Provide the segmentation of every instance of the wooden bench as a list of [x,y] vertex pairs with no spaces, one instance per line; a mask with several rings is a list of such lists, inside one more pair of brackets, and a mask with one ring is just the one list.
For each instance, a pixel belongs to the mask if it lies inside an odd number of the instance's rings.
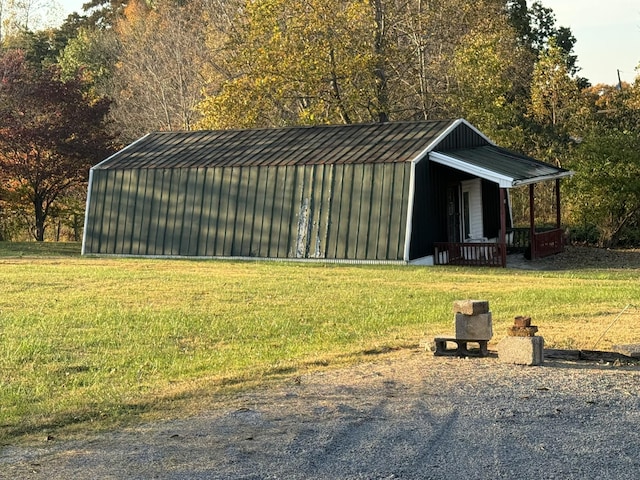
[[[434,354],[436,356],[457,356],[462,357],[473,356],[484,357],[488,356],[488,340],[460,339],[449,337],[444,337],[440,336],[434,338],[435,349]],[[474,343],[478,344],[478,349],[468,349],[468,343]],[[452,349],[447,349],[447,342],[451,342],[456,344],[456,348]]]

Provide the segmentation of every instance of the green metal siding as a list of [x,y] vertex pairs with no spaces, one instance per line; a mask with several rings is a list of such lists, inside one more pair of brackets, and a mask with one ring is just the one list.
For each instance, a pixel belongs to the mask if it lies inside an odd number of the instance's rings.
[[245,257],[380,260],[403,260],[411,163],[399,163],[286,166],[251,166],[121,170],[115,169],[93,170],[86,227],[85,254],[99,254],[195,256],[240,256]]
[[455,128],[440,142],[438,144],[436,148],[437,151],[448,151],[463,148],[471,148],[489,145],[488,140],[466,124],[460,124]]
[[[395,169],[386,164],[383,168],[378,169],[378,174],[376,178],[376,188],[379,192],[380,200],[378,204],[378,209],[376,213],[380,219],[392,219],[391,211],[393,204],[392,200],[393,190],[393,174]],[[376,226],[377,230],[376,255],[377,258],[388,258],[391,230],[391,221],[379,221]]]
[[217,217],[211,209],[216,209],[217,214],[217,203],[213,203],[214,196],[208,193],[214,191],[216,183],[216,169],[203,169],[203,176],[201,196],[202,197],[201,210],[198,227],[198,256],[213,256],[213,242],[210,241],[209,235],[214,235],[216,226],[214,223]]

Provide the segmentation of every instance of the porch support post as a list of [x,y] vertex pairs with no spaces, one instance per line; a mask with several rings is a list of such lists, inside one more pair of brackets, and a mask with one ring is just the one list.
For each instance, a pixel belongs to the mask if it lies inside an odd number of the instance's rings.
[[500,214],[500,237],[499,241],[501,246],[501,263],[503,268],[507,267],[506,266],[506,251],[507,247],[506,242],[506,207],[505,194],[506,188],[499,188]]
[[560,229],[561,227],[561,207],[560,184],[560,179],[556,179],[555,181],[556,199],[556,228]]
[[530,217],[530,245],[531,259],[536,259],[535,242],[535,221],[534,200],[535,196],[534,192],[534,185],[533,183],[529,185],[529,195]]

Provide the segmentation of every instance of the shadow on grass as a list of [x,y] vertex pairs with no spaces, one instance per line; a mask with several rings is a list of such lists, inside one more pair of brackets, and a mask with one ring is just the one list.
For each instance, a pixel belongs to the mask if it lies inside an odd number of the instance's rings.
[[[126,404],[88,404],[83,411],[68,412],[44,417],[35,415],[18,424],[10,425],[0,425],[0,446],[22,442],[43,441],[51,437],[61,436],[70,433],[103,431],[133,425],[159,417],[184,417],[208,408],[215,404],[222,404],[249,389],[257,387],[265,387],[281,381],[299,383],[300,374],[330,368],[348,367],[362,361],[366,361],[368,357],[389,354],[406,349],[415,349],[418,345],[384,346],[358,351],[346,352],[342,354],[304,359],[294,363],[269,367],[221,377],[212,377],[183,382],[177,382],[163,391],[158,391]],[[65,371],[87,371],[85,366],[65,367]]]
[[[145,398],[138,398],[134,403],[87,405],[83,411],[64,412],[47,416],[41,415],[34,415],[17,424],[8,424],[0,425],[0,447],[23,442],[29,443],[45,441],[72,432],[103,431],[137,424],[159,416],[187,416],[211,405],[212,398],[217,402],[224,402],[245,390],[289,378],[294,381],[300,370],[326,367],[332,363],[328,360],[314,360],[293,365],[285,365],[216,378],[204,379],[195,383],[177,384],[163,391],[156,392]],[[68,367],[64,371],[73,370],[85,371],[85,367]]]
[[0,425],[0,446],[10,445],[21,439],[42,437],[47,440],[54,438],[57,433],[68,428],[84,424],[92,424],[96,430],[106,429],[116,425],[129,424],[133,422],[142,415],[152,410],[153,402],[110,406],[96,406],[84,412],[70,412],[52,416],[43,420],[30,419],[17,425]]
[[81,244],[78,242],[37,242],[0,242],[0,258],[39,258],[62,257],[79,257],[81,253]]

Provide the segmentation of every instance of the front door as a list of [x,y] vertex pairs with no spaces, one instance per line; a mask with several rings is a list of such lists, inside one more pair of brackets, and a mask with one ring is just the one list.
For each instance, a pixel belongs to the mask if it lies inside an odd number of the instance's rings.
[[460,207],[461,213],[461,236],[465,241],[482,239],[484,236],[483,217],[482,206],[483,202],[482,195],[482,188],[480,179],[474,179],[461,182],[460,187],[460,191],[461,203]]
[[447,229],[448,237],[447,241],[450,243],[459,243],[461,240],[461,222],[460,193],[460,184],[452,184],[447,187]]

